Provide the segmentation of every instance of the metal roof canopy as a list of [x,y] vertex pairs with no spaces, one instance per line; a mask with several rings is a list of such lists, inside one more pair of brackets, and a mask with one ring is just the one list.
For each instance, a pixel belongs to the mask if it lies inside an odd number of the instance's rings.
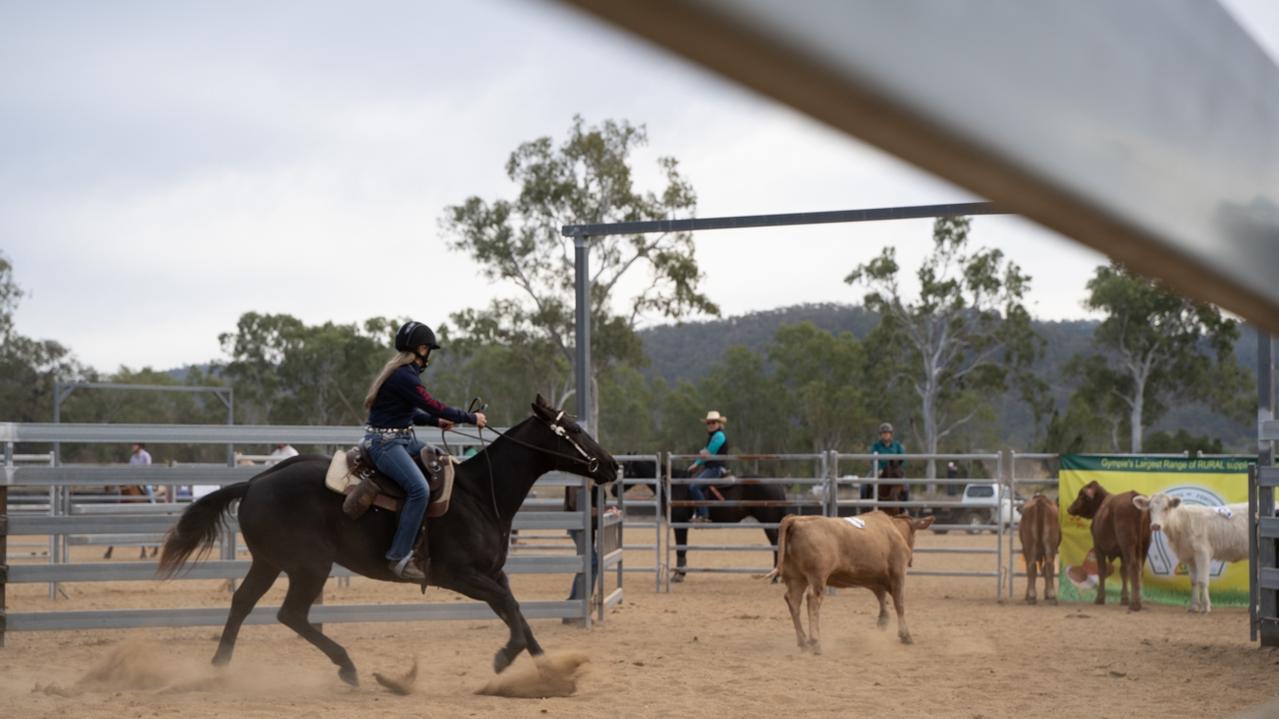
[[996,202],[1002,208],[1044,224],[1190,296],[1214,302],[1276,333],[1279,325],[1279,205],[1279,68],[1217,3],[1089,0],[1069,3],[1024,3],[980,1],[768,0],[566,0],[579,7]]

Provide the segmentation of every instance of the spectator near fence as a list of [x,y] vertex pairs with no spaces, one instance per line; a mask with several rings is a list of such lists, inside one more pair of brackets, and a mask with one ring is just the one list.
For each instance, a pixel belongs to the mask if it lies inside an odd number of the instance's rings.
[[[148,465],[152,464],[152,457],[145,447],[145,443],[133,443],[131,450],[131,454],[127,464],[131,465]],[[155,488],[147,483],[140,486],[142,486],[149,501],[154,503],[156,499],[155,494]]]
[[269,466],[275,464],[288,458],[298,456],[299,452],[289,444],[285,443],[280,443],[275,445],[273,450],[268,454],[265,464]]

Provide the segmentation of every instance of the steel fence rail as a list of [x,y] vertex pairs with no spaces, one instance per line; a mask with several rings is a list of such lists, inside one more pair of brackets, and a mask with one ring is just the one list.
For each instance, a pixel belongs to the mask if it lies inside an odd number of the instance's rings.
[[[306,445],[355,445],[362,439],[365,430],[360,426],[261,425],[192,424],[188,425],[69,423],[22,423],[0,422],[0,443],[100,443],[129,444],[137,442],[161,444],[243,444],[268,445],[282,442]],[[480,444],[478,438],[463,434],[449,436],[449,445],[467,446]]]
[[[678,544],[673,534],[676,529],[741,529],[740,523],[674,522],[671,511],[676,507],[690,509],[700,507],[782,508],[816,507],[824,512],[827,503],[822,499],[800,498],[781,500],[673,500],[672,488],[676,486],[708,485],[723,486],[758,485],[824,487],[828,481],[827,463],[830,455],[825,452],[813,453],[780,453],[715,455],[713,461],[727,464],[762,461],[795,464],[809,462],[814,463],[815,476],[779,477],[745,477],[729,476],[713,479],[685,478],[673,478],[671,469],[675,461],[689,461],[705,459],[699,454],[667,453],[666,457],[663,495],[667,498],[665,515],[666,533],[666,570],[663,575],[665,591],[669,592],[672,573],[766,573],[772,567],[752,568],[698,567],[690,564],[671,568],[671,552],[701,551],[700,545]],[[718,545],[714,551],[735,552],[774,552],[777,548],[771,542],[766,544]],[[763,522],[757,520],[749,526],[761,529],[778,529],[780,522]]]
[[[1002,515],[1008,490],[1005,483],[1006,453],[906,453],[896,454],[831,452],[831,500],[830,516],[838,516],[841,508],[858,510],[895,509],[944,509],[970,507],[958,499],[880,501],[878,487],[882,485],[918,485],[951,486],[972,484],[974,479],[922,478],[885,478],[880,476],[880,464],[885,462],[910,461],[930,463],[952,461],[994,463],[996,489],[992,515],[995,522],[960,525],[950,523],[934,524],[933,530],[950,531],[954,529],[983,532],[994,531],[996,536],[993,548],[917,548],[914,552],[919,554],[995,556],[993,569],[988,571],[972,571],[909,569],[908,573],[913,576],[996,578],[996,599],[1002,602],[1004,587],[1004,538],[1016,516],[1011,510],[1006,523]],[[871,470],[870,477],[853,480],[841,480],[838,473],[841,462],[868,462]],[[871,486],[870,498],[851,500],[838,499],[840,484],[855,484],[860,488]]]

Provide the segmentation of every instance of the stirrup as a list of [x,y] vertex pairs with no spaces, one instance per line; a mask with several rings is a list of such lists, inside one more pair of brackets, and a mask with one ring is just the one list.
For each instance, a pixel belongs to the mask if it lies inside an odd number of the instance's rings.
[[391,571],[397,578],[424,583],[425,585],[426,578],[423,572],[414,564],[415,555],[410,553],[400,560],[388,560]]

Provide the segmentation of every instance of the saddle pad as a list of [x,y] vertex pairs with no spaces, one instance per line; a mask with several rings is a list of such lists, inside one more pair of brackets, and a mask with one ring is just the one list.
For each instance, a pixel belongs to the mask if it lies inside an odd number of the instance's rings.
[[844,520],[853,526],[860,529],[865,528],[865,521],[857,517],[845,517]]
[[331,490],[340,494],[346,494],[348,489],[358,485],[359,479],[349,472],[345,451],[339,451],[334,454],[325,477],[325,485]]

